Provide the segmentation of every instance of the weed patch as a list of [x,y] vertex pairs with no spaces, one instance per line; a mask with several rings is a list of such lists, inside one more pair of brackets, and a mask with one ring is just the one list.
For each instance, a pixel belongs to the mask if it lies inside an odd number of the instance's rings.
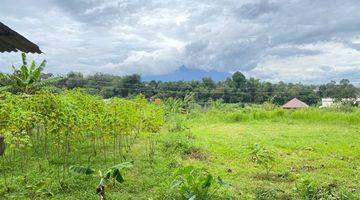
[[291,196],[287,194],[283,190],[275,188],[257,188],[255,191],[255,199],[258,200],[290,200],[291,198]]
[[356,196],[351,193],[340,188],[339,187],[336,183],[332,183],[324,185],[318,185],[313,182],[309,180],[303,180],[301,183],[296,186],[296,190],[298,198],[309,200],[337,199],[342,200],[353,200],[358,199]]

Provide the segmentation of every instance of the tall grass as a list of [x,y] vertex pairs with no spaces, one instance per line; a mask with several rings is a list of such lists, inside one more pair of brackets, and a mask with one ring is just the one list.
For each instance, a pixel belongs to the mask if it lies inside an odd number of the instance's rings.
[[234,122],[239,122],[258,121],[262,120],[281,121],[302,121],[312,123],[343,123],[353,125],[360,124],[360,108],[344,109],[338,108],[322,109],[313,107],[305,109],[297,109],[289,110],[278,107],[266,105],[250,105],[245,107],[229,104],[231,105],[226,105],[213,107],[207,111],[199,114],[198,119],[203,120],[209,122],[216,122],[220,121],[233,123]]

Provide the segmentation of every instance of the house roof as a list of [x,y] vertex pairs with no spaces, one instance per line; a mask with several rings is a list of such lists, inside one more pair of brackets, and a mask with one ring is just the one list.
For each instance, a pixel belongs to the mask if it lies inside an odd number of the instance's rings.
[[303,108],[310,107],[305,103],[296,98],[293,99],[286,103],[281,107],[285,108]]
[[20,51],[28,53],[42,53],[38,46],[27,39],[15,31],[11,29],[4,24],[0,22],[0,52],[9,52],[16,51],[14,52]]

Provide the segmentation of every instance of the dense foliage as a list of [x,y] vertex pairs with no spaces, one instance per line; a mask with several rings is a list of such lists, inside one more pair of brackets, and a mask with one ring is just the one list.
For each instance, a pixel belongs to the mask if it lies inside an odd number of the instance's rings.
[[25,53],[22,53],[22,64],[18,69],[13,66],[12,65],[13,70],[13,74],[2,74],[1,78],[3,83],[4,87],[1,87],[0,90],[6,90],[10,91],[14,93],[24,93],[31,94],[40,89],[43,84],[43,82],[41,82],[41,76],[42,78],[44,68],[46,64],[46,60],[43,60],[40,65],[37,66],[36,62],[34,61],[33,60],[29,66],[28,63],[27,58]]
[[[35,95],[16,95],[9,93],[2,93],[0,103],[0,133],[4,136],[6,145],[5,160],[6,164],[11,166],[13,162],[20,163],[22,169],[26,170],[28,160],[33,159],[46,159],[50,161],[58,163],[62,169],[63,173],[67,173],[69,165],[87,162],[89,164],[94,159],[101,159],[104,166],[111,160],[113,164],[126,160],[125,154],[131,147],[140,132],[144,132],[155,133],[159,131],[164,122],[164,112],[162,106],[149,103],[143,96],[138,96],[132,100],[128,100],[116,98],[104,101],[101,97],[89,95],[79,90],[67,91],[61,94],[56,94],[45,92],[36,93]],[[78,154],[80,150],[85,158],[73,157],[73,153]],[[78,148],[85,144],[91,148],[80,149]],[[111,157],[109,160],[109,151],[111,148]]]
[[221,82],[216,82],[210,78],[204,78],[200,81],[179,81],[173,82],[151,81],[142,81],[140,75],[119,76],[100,74],[85,76],[80,73],[76,73],[72,72],[60,79],[56,84],[58,88],[64,88],[68,89],[77,88],[86,88],[89,93],[101,95],[106,98],[117,96],[120,97],[131,97],[143,93],[147,98],[158,97],[162,99],[173,98],[182,99],[189,94],[193,94],[194,100],[200,103],[221,99],[226,103],[235,103],[239,102],[246,103],[258,103],[271,102],[280,105],[295,97],[309,104],[315,104],[319,102],[320,98],[330,97],[339,99],[344,98],[352,98],[359,95],[359,90],[346,79],[342,80],[339,84],[333,81],[327,84],[321,85],[306,85],[299,83],[294,84],[281,82],[277,83],[264,82],[258,79],[252,78],[246,78],[242,73],[238,72],[234,73],[233,76]]
[[[105,102],[101,97],[91,96],[78,90],[76,91],[68,91],[62,94],[54,94],[46,92],[42,92],[31,96],[21,95],[13,95],[9,93],[2,94],[0,108],[0,119],[1,123],[0,130],[4,135],[9,147],[17,149],[30,147],[39,142],[39,138],[47,139],[44,145],[64,145],[64,143],[71,141],[81,141],[103,137],[108,138],[112,137],[116,138],[122,135],[132,135],[140,131],[157,132],[164,122],[164,113],[160,106],[149,104],[143,96],[139,96],[133,100],[127,100],[115,98]],[[49,147],[45,147],[45,152]]]
[[[324,109],[313,108],[298,110],[285,110],[271,104],[245,106],[238,104],[226,104],[216,101],[206,108],[196,105],[188,106],[188,102],[173,99],[166,101],[159,105],[148,103],[142,95],[132,100],[118,99],[107,100],[75,90],[59,94],[43,92],[30,96],[23,96],[7,93],[2,95],[0,104],[1,128],[2,133],[6,133],[7,150],[5,156],[1,158],[0,172],[7,172],[0,179],[0,198],[31,199],[44,199],[50,195],[54,199],[94,199],[96,195],[95,186],[99,195],[105,195],[110,199],[287,199],[321,199],[333,197],[333,199],[356,199],[358,193],[355,176],[358,164],[358,125],[360,121],[360,109],[343,107]],[[167,121],[160,133],[152,134],[144,132],[157,132],[163,123],[165,112]],[[339,172],[339,168],[346,169]]]
[[[11,75],[2,75],[0,83],[12,93],[0,93],[0,135],[5,137],[6,151],[1,160],[0,198],[37,199],[54,196],[64,199],[93,198],[95,185],[101,198],[105,198],[105,189],[116,187],[124,182],[123,174],[131,168],[130,184],[117,189],[116,194],[106,193],[114,199],[123,197],[145,199],[209,199],[224,199],[253,197],[259,199],[354,199],[358,192],[345,189],[334,183],[326,184],[306,180],[301,182],[299,177],[306,178],[318,176],[325,180],[331,178],[329,172],[340,173],[337,168],[330,165],[339,162],[344,174],[354,177],[358,164],[358,150],[356,145],[360,112],[359,108],[346,105],[324,109],[313,108],[296,110],[284,110],[277,106],[295,96],[314,105],[320,97],[349,98],[355,97],[359,91],[347,80],[342,80],[339,85],[333,82],[319,87],[284,83],[273,84],[246,77],[238,71],[224,82],[216,83],[208,77],[201,81],[181,82],[143,82],[138,75],[120,77],[101,74],[85,77],[78,72],[54,79],[52,87],[43,87],[41,80],[50,80],[52,76],[41,74],[44,64],[27,66],[26,58],[23,54],[23,65]],[[339,175],[340,182],[351,189],[351,178]],[[233,184],[229,184],[213,173],[231,179]],[[253,170],[257,165],[267,170],[264,176],[260,170]],[[238,102],[266,103],[261,105],[239,104]],[[165,115],[168,121],[161,134],[157,134],[165,123]],[[96,176],[101,181],[94,184],[92,176]],[[162,98],[151,103],[148,98]],[[100,170],[97,176],[93,167]],[[333,128],[342,128],[337,133]],[[261,125],[261,129],[250,130]],[[326,128],[317,130],[317,126]],[[245,151],[251,145],[250,152]],[[130,97],[125,99],[117,97]]]
[[269,102],[281,105],[295,97],[309,104],[317,104],[321,98],[328,97],[337,99],[348,98],[355,98],[359,96],[360,90],[351,84],[349,80],[344,79],[337,83],[334,80],[329,83],[321,85],[306,85],[299,83],[294,84],[281,82],[277,83],[264,82],[258,79],[252,78],[247,78],[240,72],[235,72],[232,76],[221,82],[217,82],[205,76],[202,80],[165,82],[159,81],[142,81],[140,75],[117,76],[98,73],[90,76],[85,76],[81,73],[77,72],[73,72],[69,73],[65,76],[55,77],[51,74],[44,74],[43,70],[47,61],[43,61],[38,67],[34,60],[29,67],[24,53],[22,56],[22,65],[17,69],[13,66],[14,74],[1,74],[0,79],[0,90],[6,90],[15,93],[23,93],[32,94],[41,89],[52,92],[61,92],[66,89],[83,88],[90,94],[102,95],[104,98],[119,97],[132,97],[140,94],[144,94],[146,98],[154,98],[169,99],[167,98],[183,99],[187,96],[192,95],[194,102],[203,103],[215,100],[222,100],[226,103],[260,103]]

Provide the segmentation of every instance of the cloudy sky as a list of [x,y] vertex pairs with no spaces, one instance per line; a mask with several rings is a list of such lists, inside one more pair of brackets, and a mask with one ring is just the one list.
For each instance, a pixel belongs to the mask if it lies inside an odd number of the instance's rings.
[[[102,72],[120,75],[134,73],[145,75],[168,74],[183,65],[189,68],[226,72],[243,71],[246,75],[274,82],[279,81],[313,83],[347,78],[356,83],[360,83],[360,0],[208,0],[16,0],[0,0],[0,21],[22,34],[32,41],[38,44],[45,54],[32,56],[35,60],[48,59],[47,71],[57,74],[64,74],[70,71],[80,71],[86,73]],[[13,64],[17,64],[20,59],[19,53],[0,54],[1,71],[5,71]]]

